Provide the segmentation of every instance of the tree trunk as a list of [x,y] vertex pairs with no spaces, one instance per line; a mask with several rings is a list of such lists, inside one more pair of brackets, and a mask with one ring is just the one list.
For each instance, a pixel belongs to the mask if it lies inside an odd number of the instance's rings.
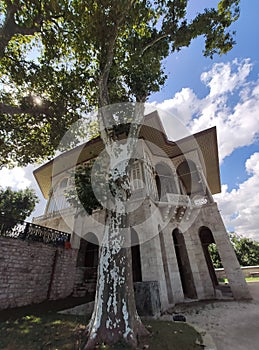
[[96,297],[94,310],[89,324],[87,330],[88,340],[84,350],[89,349],[94,349],[97,344],[105,344],[112,345],[120,342],[128,344],[133,347],[137,347],[138,338],[149,334],[143,325],[137,313],[135,302],[133,285],[131,255],[131,251],[129,243],[130,235],[130,229],[125,229],[122,227],[127,219],[126,215],[116,212],[109,212],[107,220],[106,230],[100,251],[100,256]]
[[121,162],[110,162],[117,165],[110,169],[110,185],[114,199],[112,210],[107,209],[107,215],[104,236],[100,249],[97,286],[94,311],[87,329],[88,340],[84,349],[92,349],[98,344],[103,344],[112,345],[120,342],[128,344],[133,347],[137,347],[138,338],[149,334],[143,325],[137,313],[134,294],[131,253],[131,235],[130,228],[128,224],[127,207],[127,202],[131,194],[128,171],[129,161],[122,160]]

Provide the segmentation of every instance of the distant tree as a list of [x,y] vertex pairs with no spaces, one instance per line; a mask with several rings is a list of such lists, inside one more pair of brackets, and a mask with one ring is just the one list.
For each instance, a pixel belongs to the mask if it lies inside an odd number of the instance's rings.
[[[235,233],[231,232],[230,235],[230,240],[233,246],[238,260],[241,266],[252,266],[259,265],[259,242],[253,240],[249,238],[240,236]],[[219,268],[222,267],[221,260],[215,244],[211,244],[209,247],[209,250],[212,261],[215,268]]]
[[24,220],[31,214],[34,209],[38,199],[33,189],[26,188],[25,190],[20,190],[16,191],[8,187],[4,189],[0,187],[0,215],[8,219],[15,220]]
[[210,255],[214,266],[216,268],[221,268],[223,267],[221,261],[217,248],[216,244],[215,243],[211,243],[213,244],[210,244],[208,248],[209,250]]
[[235,234],[232,234],[231,241],[233,245],[239,262],[241,266],[250,266],[259,265],[259,243],[249,238],[245,237],[241,237]]

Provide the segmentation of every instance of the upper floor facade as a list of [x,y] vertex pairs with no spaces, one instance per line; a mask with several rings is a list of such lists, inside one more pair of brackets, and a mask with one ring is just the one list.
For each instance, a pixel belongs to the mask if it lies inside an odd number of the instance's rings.
[[[157,113],[147,117],[148,123],[141,130],[139,141],[132,159],[130,170],[131,201],[138,201],[146,198],[159,208],[163,216],[172,206],[175,212],[172,219],[179,220],[182,212],[188,208],[200,207],[214,202],[212,194],[220,192],[220,184],[217,147],[216,129],[212,128],[180,140],[176,142],[168,141]],[[101,139],[95,139],[75,149],[65,153],[37,169],[34,173],[43,194],[48,201],[43,215],[33,219],[35,223],[68,231],[72,231],[66,225],[60,226],[60,217],[72,217],[68,221],[72,221],[76,210],[68,203],[67,194],[74,186],[74,172],[77,167],[86,164],[96,158],[104,148]]]

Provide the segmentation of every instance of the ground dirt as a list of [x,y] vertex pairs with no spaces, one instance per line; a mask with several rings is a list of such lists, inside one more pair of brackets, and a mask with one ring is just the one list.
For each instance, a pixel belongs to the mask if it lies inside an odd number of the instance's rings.
[[[250,292],[253,298],[251,301],[223,301],[207,302],[189,303],[176,306],[171,312],[184,314],[188,322],[201,328],[208,332],[214,340],[218,350],[259,350],[259,282],[252,282],[248,284]],[[171,315],[164,315],[162,319],[171,319]]]

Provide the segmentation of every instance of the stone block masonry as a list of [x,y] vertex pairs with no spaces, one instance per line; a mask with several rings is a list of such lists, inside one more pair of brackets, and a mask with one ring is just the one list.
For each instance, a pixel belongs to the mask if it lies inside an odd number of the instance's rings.
[[16,239],[0,237],[0,309],[22,306],[34,303],[39,303],[47,299],[54,300],[64,298],[72,294],[76,269],[76,263],[78,250],[72,249],[57,248],[46,244],[35,242],[28,242]]

